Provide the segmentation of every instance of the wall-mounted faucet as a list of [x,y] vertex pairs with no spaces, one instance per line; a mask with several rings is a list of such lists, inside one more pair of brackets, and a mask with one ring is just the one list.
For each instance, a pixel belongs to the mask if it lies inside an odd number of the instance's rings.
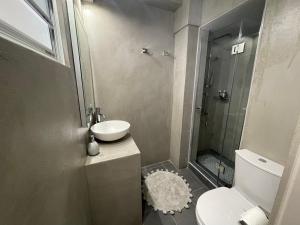
[[87,127],[90,128],[93,124],[103,122],[101,121],[105,119],[105,116],[101,111],[100,107],[96,107],[94,111],[93,107],[89,107],[87,111]]
[[100,123],[102,120],[102,118],[105,119],[105,116],[102,112],[101,114],[101,110],[100,107],[96,107],[95,112],[95,121],[96,123]]
[[89,107],[87,111],[86,119],[87,117],[86,121],[87,119],[86,123],[87,121],[87,127],[90,128],[93,124],[93,120],[94,122],[93,116],[94,112],[93,107]]

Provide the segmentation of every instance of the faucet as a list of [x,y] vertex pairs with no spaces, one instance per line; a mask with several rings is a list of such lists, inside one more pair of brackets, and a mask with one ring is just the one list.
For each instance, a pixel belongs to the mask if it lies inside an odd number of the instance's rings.
[[101,110],[100,107],[96,107],[95,112],[95,117],[96,123],[99,123],[103,120],[101,118],[105,119],[105,116],[102,112],[101,114]]
[[87,111],[87,127],[90,128],[93,124],[93,116],[94,112],[93,107],[89,107]]

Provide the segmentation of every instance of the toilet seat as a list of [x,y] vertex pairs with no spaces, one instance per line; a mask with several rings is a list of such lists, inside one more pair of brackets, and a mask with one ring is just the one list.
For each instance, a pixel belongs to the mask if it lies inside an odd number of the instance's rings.
[[196,216],[198,225],[240,225],[239,220],[241,218],[241,214],[251,208],[256,206],[248,200],[242,195],[234,188],[228,188],[222,187],[207,192],[200,196],[197,202],[196,211]]

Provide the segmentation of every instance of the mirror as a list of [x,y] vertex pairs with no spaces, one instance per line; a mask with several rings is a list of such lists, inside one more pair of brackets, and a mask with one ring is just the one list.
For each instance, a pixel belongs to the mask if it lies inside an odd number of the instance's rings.
[[93,75],[91,60],[90,51],[87,34],[84,27],[84,23],[78,6],[73,3],[73,0],[68,0],[67,3],[70,28],[71,37],[74,62],[77,86],[80,108],[80,112],[81,116],[82,126],[86,126],[89,127],[91,122],[92,117],[91,116],[95,108],[94,92]]

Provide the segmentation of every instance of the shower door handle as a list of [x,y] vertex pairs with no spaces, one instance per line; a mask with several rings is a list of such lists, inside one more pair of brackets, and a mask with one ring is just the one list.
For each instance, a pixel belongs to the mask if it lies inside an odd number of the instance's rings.
[[195,111],[200,112],[201,112],[202,108],[201,107],[197,107],[196,106]]

